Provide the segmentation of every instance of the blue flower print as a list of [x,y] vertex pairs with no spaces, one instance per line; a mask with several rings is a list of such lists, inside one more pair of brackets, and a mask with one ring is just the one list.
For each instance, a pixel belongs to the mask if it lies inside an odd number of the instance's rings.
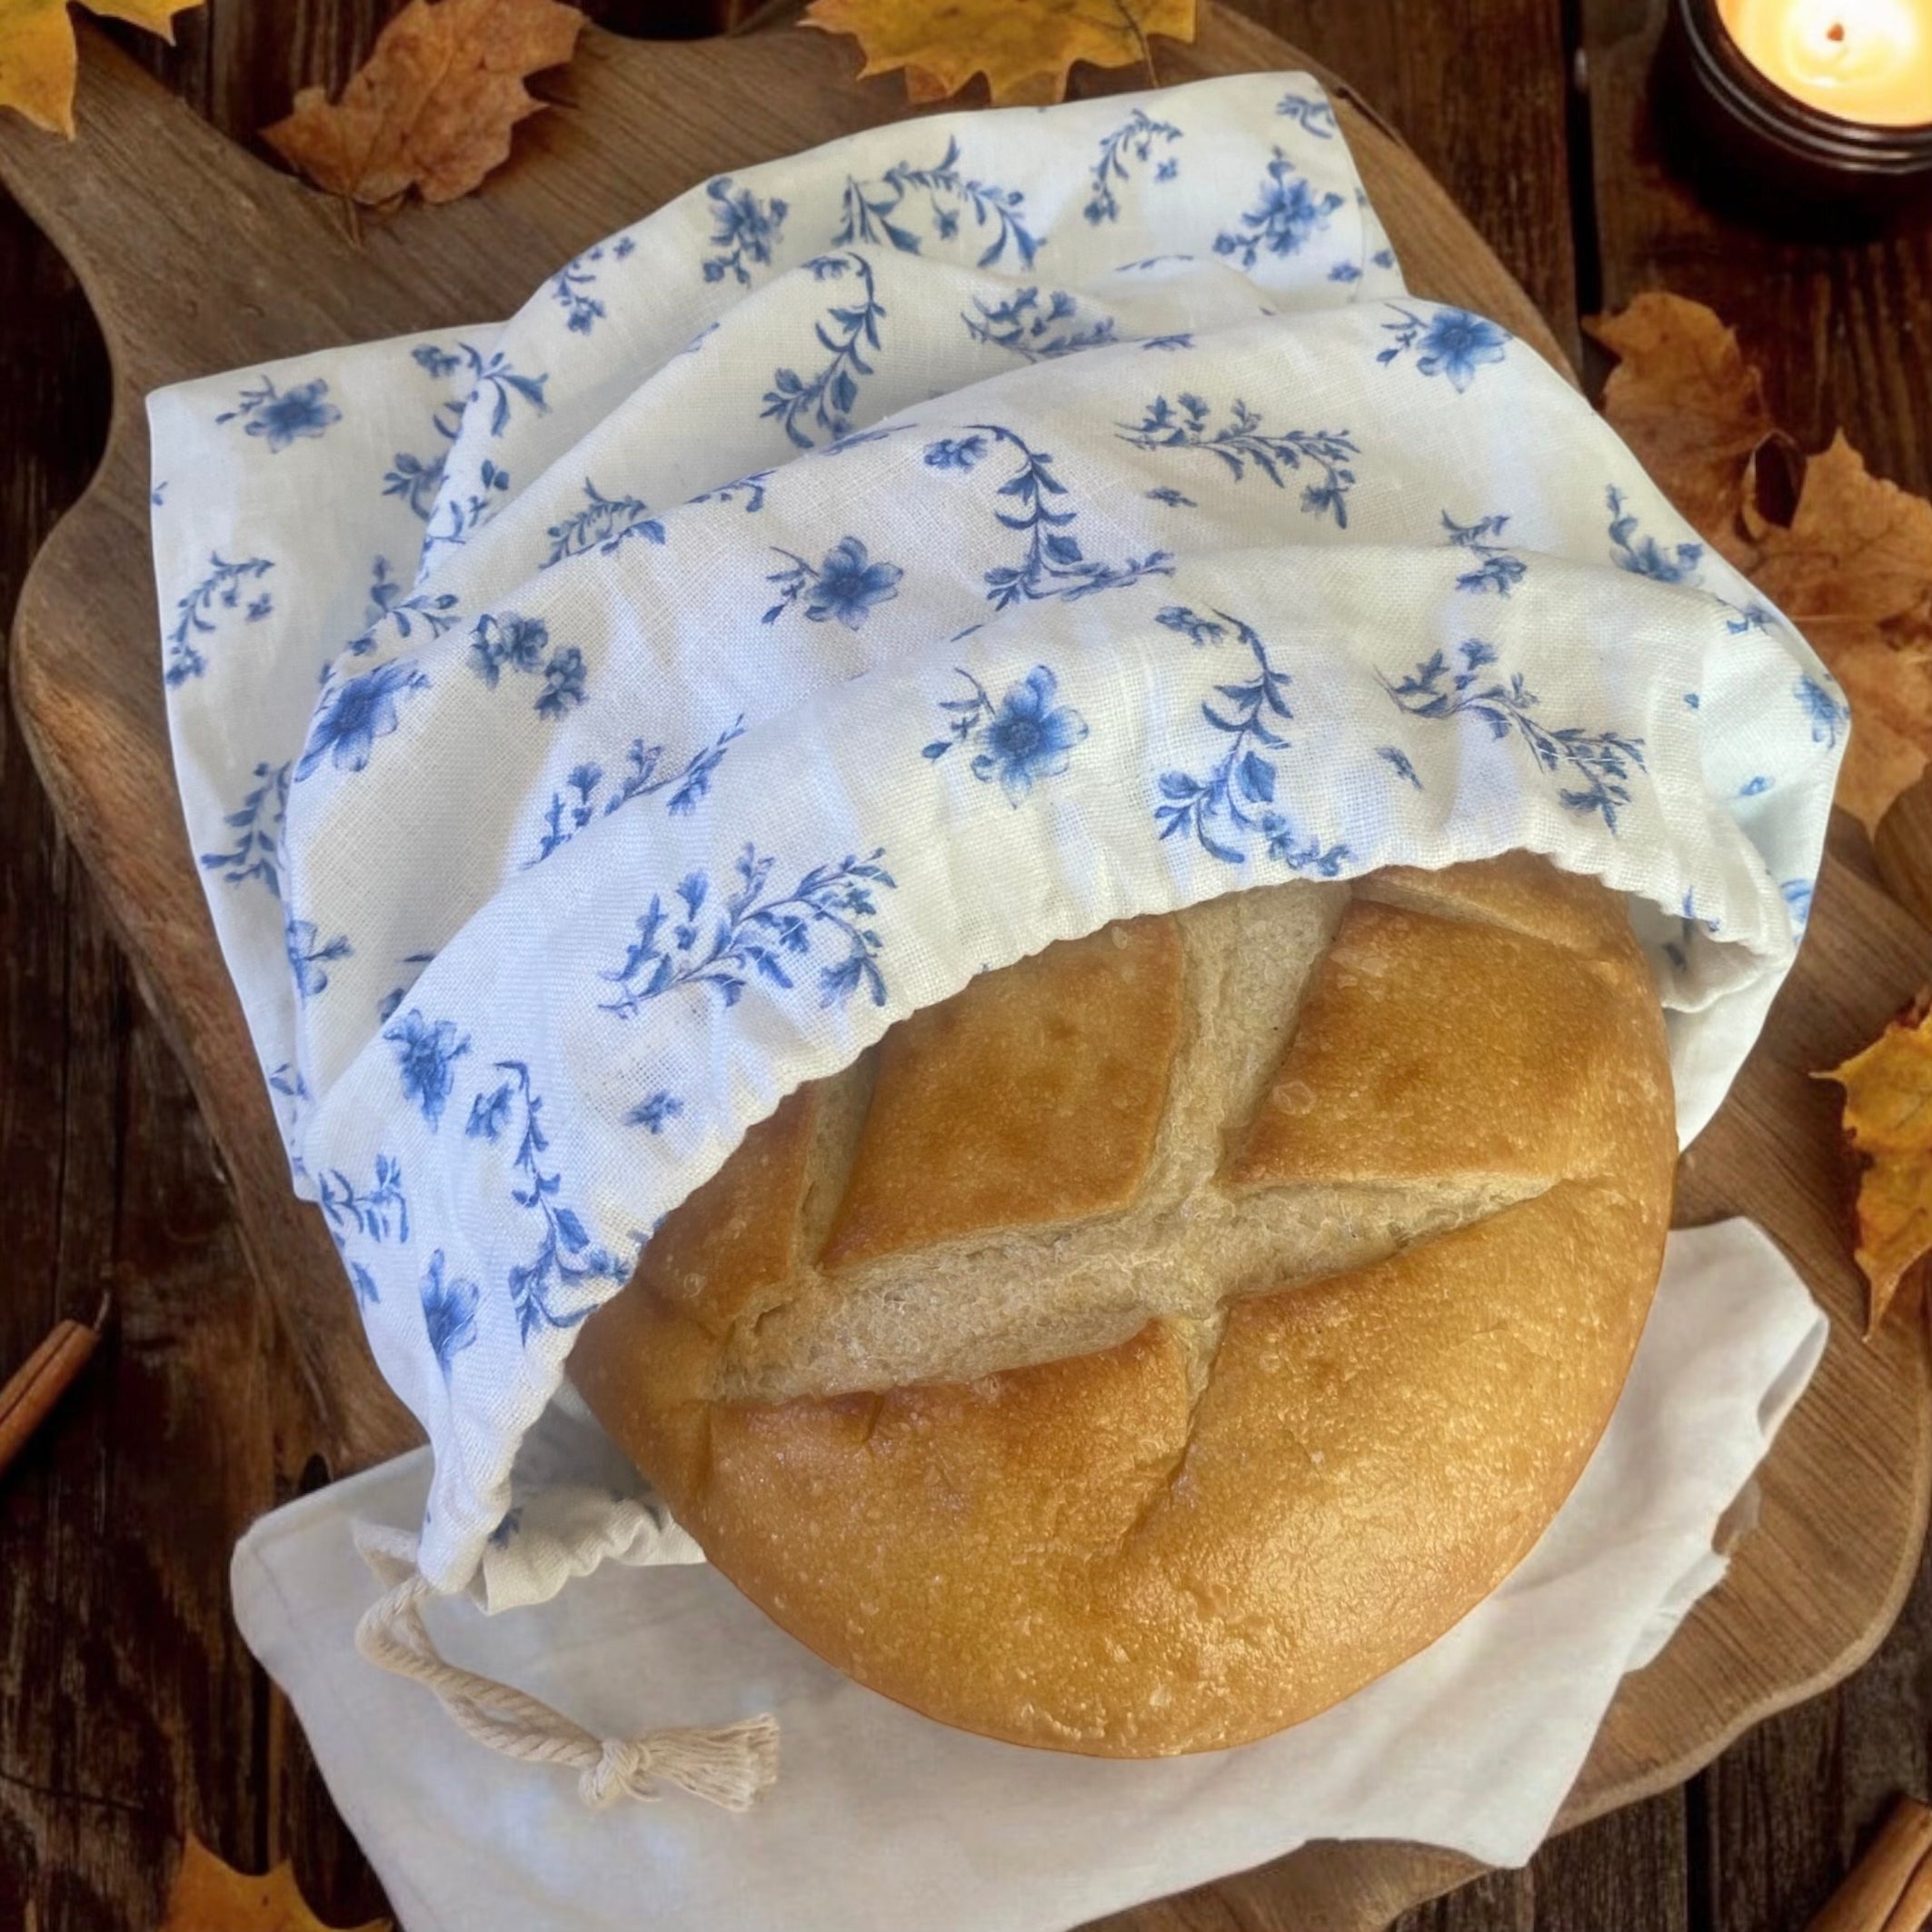
[[1278,104],[1275,113],[1292,120],[1315,138],[1326,140],[1333,137],[1337,131],[1332,108],[1325,99],[1290,92]]
[[489,1094],[479,1094],[474,1098],[465,1130],[467,1136],[495,1141],[506,1128],[513,1110],[513,1088],[509,1082],[504,1082]]
[[473,1281],[448,1277],[443,1250],[434,1250],[419,1290],[426,1333],[432,1351],[446,1384],[451,1380],[455,1356],[476,1342],[476,1314],[481,1290]]
[[310,778],[326,758],[337,771],[360,772],[368,766],[375,740],[395,733],[399,727],[399,705],[407,696],[429,688],[430,679],[410,660],[397,658],[333,687],[323,700],[313,721],[304,751],[294,767],[294,779],[298,782]]
[[1252,272],[1262,252],[1283,258],[1297,253],[1314,234],[1328,227],[1332,214],[1343,204],[1343,196],[1330,190],[1318,200],[1307,180],[1296,173],[1287,156],[1277,147],[1260,186],[1256,205],[1240,215],[1240,231],[1217,234],[1213,246],[1217,254],[1238,257],[1243,269]]
[[497,496],[506,496],[511,485],[510,473],[487,458],[479,466],[479,486],[465,496],[452,500],[446,506],[448,528],[439,530],[433,520],[424,536],[423,553],[425,558],[438,547],[463,543],[500,506]]
[[1808,879],[1797,878],[1783,881],[1780,886],[1780,894],[1789,912],[1794,933],[1802,933],[1808,921],[1814,893],[1813,882]]
[[533,703],[538,715],[553,720],[559,719],[569,710],[583,702],[586,693],[586,670],[583,653],[577,647],[566,647],[554,653],[543,669],[543,689]]
[[[466,367],[473,382],[462,395],[448,396],[431,412],[431,426],[444,443],[453,443],[459,436],[470,405],[487,394],[490,403],[489,433],[494,438],[503,434],[517,402],[545,414],[547,374],[529,375],[513,368],[502,351],[485,357],[470,344],[459,343],[454,353],[424,344],[412,351],[412,358],[432,376],[443,379]],[[427,523],[431,519],[444,479],[447,450],[425,457],[398,450],[383,480],[383,494],[406,501],[413,513]],[[496,497],[507,494],[512,478],[501,466],[486,459],[479,470],[480,487],[447,506],[451,527],[426,533],[424,550],[462,542],[499,506]]]
[[1001,527],[1025,535],[1025,548],[1017,564],[997,566],[985,573],[986,594],[997,611],[1017,603],[1058,597],[1071,600],[1130,584],[1149,575],[1172,575],[1171,554],[1158,550],[1116,565],[1085,556],[1072,529],[1079,514],[1069,500],[1071,493],[1054,471],[1051,453],[1034,450],[1011,430],[991,423],[974,423],[968,437],[928,444],[924,461],[931,467],[971,470],[979,462],[984,438],[1015,451],[1021,468],[998,487],[996,497],[1016,505],[1011,510],[995,507],[994,519]]
[[1751,798],[1762,795],[1775,787],[1775,780],[1767,774],[1758,774],[1748,780],[1738,790],[1737,796],[1740,799]]
[[1417,370],[1427,378],[1444,373],[1457,393],[1467,392],[1481,366],[1501,363],[1512,337],[1500,325],[1457,308],[1438,308],[1426,320],[1398,304],[1389,304],[1399,319],[1381,325],[1396,340],[1378,354],[1376,362],[1387,366],[1411,351],[1418,351]]
[[418,1008],[383,1032],[383,1040],[395,1047],[403,1097],[417,1108],[433,1130],[439,1124],[454,1083],[453,1063],[470,1050],[467,1035],[460,1037],[456,1024],[449,1020],[428,1021]]
[[1161,626],[1183,635],[1197,649],[1203,648],[1225,636],[1232,620],[1207,618],[1184,606],[1166,606],[1157,612],[1156,621]]
[[1627,509],[1622,491],[1610,485],[1606,493],[1612,560],[1625,571],[1667,584],[1695,584],[1705,550],[1702,543],[1681,543],[1668,550],[1653,538],[1640,533],[1638,516]]
[[542,677],[544,687],[533,704],[538,714],[555,721],[586,696],[586,667],[581,650],[573,646],[552,650],[548,627],[543,620],[507,611],[480,618],[471,637],[468,662],[490,689],[496,689],[504,670]]
[[705,185],[714,225],[711,244],[718,253],[704,259],[702,271],[706,283],[715,283],[730,274],[743,286],[752,281],[745,264],[767,266],[781,238],[789,205],[777,196],[763,204],[751,190],[734,190],[730,175],[715,177]]
[[642,738],[633,740],[627,752],[624,771],[604,790],[609,773],[593,762],[580,763],[567,775],[564,791],[553,792],[543,820],[544,830],[533,865],[542,862],[601,815],[609,816],[634,801],[669,791],[666,811],[672,816],[688,815],[709,792],[711,780],[732,742],[743,732],[742,714],[707,745],[692,754],[680,769],[658,775],[665,747],[662,743],[647,746]]
[[814,327],[815,337],[830,358],[808,377],[785,365],[773,370],[772,387],[764,393],[761,418],[779,421],[791,442],[802,450],[814,447],[814,438],[801,422],[808,417],[824,435],[835,439],[850,433],[861,378],[874,373],[862,352],[881,348],[880,323],[888,313],[875,296],[873,269],[865,255],[855,254],[818,257],[804,264],[818,281],[841,280],[849,273],[856,276],[859,291],[851,302],[835,304]]
[[544,391],[549,379],[547,373],[532,375],[517,371],[503,351],[493,352],[487,358],[467,343],[458,343],[457,361],[467,367],[473,379],[472,386],[460,403],[447,404],[438,413],[443,433],[453,438],[461,418],[469,406],[487,395],[490,403],[489,433],[493,438],[501,437],[509,424],[515,403],[519,401],[542,414],[549,411]]
[[1043,303],[1037,286],[1018,288],[1003,300],[990,304],[981,297],[973,297],[977,316],[961,314],[971,339],[1016,354],[1031,363],[1113,344],[1117,324],[1112,315],[1081,316],[1078,298],[1067,290],[1051,290]]
[[813,623],[834,618],[851,631],[861,630],[873,606],[895,598],[903,570],[894,563],[871,561],[865,543],[853,535],[841,540],[817,567],[787,550],[779,549],[777,553],[791,560],[788,568],[767,576],[766,581],[780,587],[780,599],[763,612],[762,622],[771,624],[790,606],[803,600],[805,618]]
[[624,1116],[628,1124],[642,1126],[653,1136],[661,1135],[667,1121],[682,1115],[683,1101],[665,1090],[657,1090],[637,1104]]
[[1809,721],[1813,742],[1833,748],[1837,746],[1840,731],[1850,723],[1852,715],[1848,705],[1826,686],[1808,675],[1802,675],[1793,688],[1793,694]]
[[501,1550],[506,1549],[520,1530],[522,1510],[521,1507],[513,1507],[508,1509],[486,1539],[489,1546]]
[[[164,677],[172,689],[204,673],[207,661],[197,641],[214,634],[219,627],[219,612],[238,608],[245,584],[260,579],[274,567],[269,560],[258,557],[230,563],[211,551],[208,573],[176,601],[174,622],[167,632]],[[269,613],[268,599],[256,596],[244,607],[244,622],[256,622]]]
[[649,513],[648,505],[632,495],[605,496],[587,477],[583,485],[584,506],[546,530],[551,547],[544,564],[546,568],[593,548],[607,555],[614,554],[629,538],[637,537],[662,545],[665,540],[663,524]]
[[1500,543],[1510,517],[1506,513],[1491,514],[1468,526],[1458,523],[1445,510],[1440,514],[1449,546],[1467,553],[1478,560],[1473,566],[1459,574],[1455,583],[1458,590],[1479,593],[1492,591],[1505,598],[1527,575],[1527,564]]
[[1030,267],[1041,243],[1026,227],[1023,194],[962,176],[958,166],[960,153],[956,139],[951,139],[938,164],[920,170],[902,159],[879,177],[861,182],[848,177],[844,190],[842,220],[833,237],[833,246],[884,243],[903,253],[920,254],[922,238],[911,225],[910,197],[922,193],[936,236],[948,241],[957,234],[961,215],[971,214],[976,229],[992,231],[976,265],[985,269],[1001,261],[1010,244],[1022,269]]
[[568,1329],[581,1324],[598,1303],[595,1295],[569,1309],[559,1307],[556,1296],[600,1281],[622,1283],[631,1270],[591,1239],[579,1214],[563,1201],[563,1175],[547,1168],[543,1159],[551,1145],[542,1125],[543,1105],[526,1062],[508,1059],[495,1063],[496,1071],[507,1076],[493,1091],[474,1097],[465,1133],[494,1143],[513,1130],[516,1136],[509,1193],[512,1202],[541,1223],[538,1245],[530,1260],[510,1268],[505,1282],[524,1343],[540,1328]]
[[[566,326],[571,332],[589,335],[597,321],[608,314],[604,301],[588,293],[598,281],[597,268],[606,258],[606,245],[600,244],[574,258],[551,280],[552,297],[566,311]],[[635,251],[635,242],[627,234],[607,247],[611,260],[623,260]]]
[[254,387],[240,392],[235,407],[216,416],[217,424],[241,421],[245,435],[264,439],[271,453],[282,452],[297,439],[318,438],[341,419],[341,410],[326,401],[328,383],[320,378],[280,393],[265,376]]
[[1399,779],[1419,791],[1424,790],[1422,782],[1410,759],[1399,747],[1384,745],[1376,748],[1377,755],[1388,764]]
[[373,628],[386,619],[392,621],[397,635],[406,640],[413,636],[417,623],[423,623],[432,638],[440,636],[458,621],[453,612],[458,601],[453,593],[421,593],[404,597],[402,585],[391,577],[387,559],[378,554],[373,561],[373,577],[363,620],[365,631],[345,647],[352,654],[367,654],[375,649]]
[[327,1170],[319,1176],[318,1197],[333,1241],[348,1264],[359,1302],[374,1303],[380,1300],[376,1283],[365,1266],[349,1257],[352,1240],[381,1245],[393,1239],[405,1245],[409,1240],[409,1213],[400,1161],[391,1155],[376,1154],[373,1181],[366,1190],[359,1190],[341,1169]]
[[690,756],[682,768],[658,774],[665,748],[662,743],[646,746],[642,737],[633,740],[626,754],[625,768],[605,789],[610,774],[595,762],[580,763],[568,773],[563,790],[553,792],[543,819],[538,851],[528,865],[540,864],[600,816],[611,815],[634,801],[668,791],[667,811],[673,816],[688,815],[709,792],[711,781],[732,742],[743,732],[742,714],[710,743]]
[[[1149,163],[1157,142],[1170,145],[1182,137],[1181,130],[1165,122],[1156,121],[1137,106],[1128,120],[1103,137],[1100,144],[1100,158],[1091,171],[1092,193],[1082,212],[1087,222],[1096,226],[1118,220],[1120,206],[1112,184],[1125,184],[1130,177],[1130,160]],[[1177,172],[1174,156],[1168,154],[1158,166],[1155,179],[1162,181],[1171,180]]]
[[692,504],[715,502],[722,503],[733,503],[742,498],[742,509],[747,515],[761,513],[764,506],[767,485],[773,473],[770,468],[752,473],[690,499]]
[[959,438],[941,438],[927,445],[923,453],[923,461],[929,468],[971,471],[985,453],[987,445],[985,436],[975,434]]
[[747,844],[736,863],[738,884],[723,900],[722,911],[707,940],[699,920],[711,895],[708,876],[692,871],[675,889],[682,917],[665,908],[657,893],[636,922],[637,933],[621,964],[603,976],[622,991],[603,1009],[622,1019],[635,1018],[654,999],[683,986],[711,986],[731,1008],[742,997],[753,976],[783,991],[794,989],[790,970],[810,954],[815,939],[826,936],[844,948],[842,956],[820,970],[821,1005],[842,1004],[862,986],[877,1006],[885,1004],[886,984],[877,961],[883,941],[865,921],[877,915],[873,888],[893,889],[896,882],[880,863],[882,848],[861,859],[853,854],[810,869],[790,893],[772,894],[766,890],[776,860]]
[[1485,675],[1498,659],[1492,645],[1470,639],[1458,648],[1460,668],[1454,670],[1439,650],[1399,682],[1382,677],[1383,686],[1398,708],[1414,717],[1443,721],[1468,714],[1479,720],[1497,740],[1519,736],[1542,771],[1551,775],[1567,774],[1574,782],[1559,790],[1564,808],[1581,814],[1598,813],[1610,832],[1618,832],[1618,812],[1630,802],[1629,773],[1645,770],[1642,739],[1612,731],[1591,732],[1575,725],[1551,730],[1532,715],[1539,701],[1519,672],[1508,680]]
[[1265,644],[1253,627],[1222,611],[1209,618],[1185,607],[1170,606],[1159,612],[1156,621],[1202,649],[1232,632],[1256,661],[1255,678],[1215,686],[1227,710],[1204,701],[1200,710],[1207,724],[1230,741],[1221,757],[1202,775],[1170,770],[1160,774],[1154,814],[1162,841],[1190,832],[1205,853],[1228,864],[1244,864],[1249,854],[1240,846],[1258,834],[1269,857],[1292,870],[1334,878],[1352,855],[1348,846],[1303,836],[1276,802],[1278,767],[1269,753],[1291,748],[1278,726],[1293,717],[1285,694],[1291,679],[1271,663]]
[[352,956],[354,950],[345,934],[322,942],[318,927],[314,921],[290,917],[284,923],[284,950],[298,997],[303,1002],[324,991],[330,983],[326,965]]
[[1266,433],[1261,416],[1239,399],[1233,401],[1221,425],[1212,426],[1212,406],[1197,394],[1180,393],[1175,404],[1160,394],[1146,406],[1140,423],[1117,425],[1119,438],[1141,450],[1186,450],[1210,453],[1226,469],[1231,481],[1240,482],[1250,465],[1280,489],[1285,486],[1284,473],[1300,473],[1305,463],[1320,473],[1301,490],[1300,508],[1313,515],[1332,514],[1339,529],[1348,527],[1346,494],[1357,481],[1349,462],[1359,453],[1347,431],[1295,430]]
[[971,690],[968,696],[939,701],[948,718],[948,736],[924,745],[921,756],[935,762],[955,747],[970,742],[978,748],[970,769],[981,782],[999,781],[1011,805],[1017,807],[1028,797],[1036,780],[1059,776],[1068,769],[1071,750],[1089,736],[1089,727],[1080,713],[1069,706],[1056,706],[1057,679],[1046,665],[1038,665],[1022,680],[1010,687],[997,706],[972,673],[955,667]]
[[420,458],[407,452],[398,451],[393,456],[392,467],[384,473],[383,495],[402,498],[419,520],[426,523],[432,514],[446,465],[444,455],[440,453],[430,458]]
[[234,844],[226,850],[198,854],[200,865],[219,873],[224,884],[239,885],[256,879],[279,899],[280,831],[285,815],[291,774],[289,762],[274,767],[261,762],[253,768],[254,784],[236,809],[224,815],[224,823],[236,834]]

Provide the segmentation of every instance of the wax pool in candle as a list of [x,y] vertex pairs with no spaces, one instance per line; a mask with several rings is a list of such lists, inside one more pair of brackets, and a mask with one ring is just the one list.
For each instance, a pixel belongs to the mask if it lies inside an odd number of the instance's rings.
[[1779,87],[1805,103],[1847,119],[1893,127],[1932,122],[1932,0],[1720,0],[1721,18],[1745,55]]

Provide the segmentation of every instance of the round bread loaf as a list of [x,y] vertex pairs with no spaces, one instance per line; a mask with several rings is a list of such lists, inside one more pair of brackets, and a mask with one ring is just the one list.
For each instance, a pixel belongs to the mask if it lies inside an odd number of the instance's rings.
[[1117,1757],[1230,1747],[1315,1715],[1429,1643],[1497,1585],[1549,1524],[1598,1441],[1623,1382],[1660,1269],[1676,1150],[1664,1030],[1653,984],[1618,896],[1525,854],[1445,870],[1254,889],[1053,946],[894,1026],[863,1063],[792,1095],[655,1234],[631,1284],[588,1324],[571,1367],[580,1389],[722,1571],[782,1626],[855,1679],[940,1720],[1019,1743]]

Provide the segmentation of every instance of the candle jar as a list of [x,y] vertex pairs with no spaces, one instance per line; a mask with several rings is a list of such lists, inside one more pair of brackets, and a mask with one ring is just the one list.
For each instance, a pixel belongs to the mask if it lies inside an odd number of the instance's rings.
[[1780,227],[1813,230],[1841,237],[1854,228],[1869,231],[1915,206],[1932,212],[1932,119],[1915,125],[1880,125],[1850,120],[1814,106],[1781,88],[1746,56],[1719,15],[1718,0],[1671,0],[1654,75],[1654,96],[1662,144],[1678,168],[1713,204]]

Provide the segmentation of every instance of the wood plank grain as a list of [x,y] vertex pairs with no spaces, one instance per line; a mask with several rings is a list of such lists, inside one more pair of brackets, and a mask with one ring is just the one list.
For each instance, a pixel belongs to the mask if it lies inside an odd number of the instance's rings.
[[[1354,10],[1314,0],[1256,0],[1256,10],[1326,35],[1317,49],[1409,123],[1557,315],[1556,346],[1576,340],[1561,175],[1541,142],[1562,90],[1558,9],[1524,1],[1436,10],[1417,4]],[[536,124],[530,164],[512,172],[497,199],[519,246],[541,236],[557,256],[632,212],[638,195],[663,193],[662,160],[682,164],[683,179],[833,133],[797,85],[792,40],[762,80],[759,129],[715,113],[715,83],[690,78],[663,102],[651,137],[661,152],[655,188],[627,144],[601,144],[596,118],[624,99],[622,58],[615,55],[569,77],[573,109]],[[1492,1875],[1412,1921],[1469,1932],[1536,1923],[1582,1932],[1593,1925],[1679,1924],[1688,1825],[1668,1800],[1557,1842],[1527,1875]],[[1298,1877],[1278,1866],[1118,1922],[1122,1927],[1357,1925],[1468,1870],[1465,1863],[1412,1851],[1377,1863],[1374,1847],[1320,1847],[1300,1861]],[[191,36],[164,64],[189,93],[243,130],[279,112],[281,98],[258,101],[324,53],[344,72],[373,25],[371,0],[310,0],[286,10],[215,6],[198,50]],[[217,1847],[238,1859],[267,1859],[289,1843],[315,1867],[316,1899],[349,1923],[375,1906],[278,1708],[258,1701],[250,1720],[258,1786],[204,1797]],[[581,236],[557,227],[554,193],[542,180],[543,157],[574,154],[594,159],[633,204],[619,212],[585,211]],[[1379,200],[1402,204],[1420,247],[1403,246],[1412,274],[1428,288],[1429,262],[1453,256],[1464,231],[1441,229],[1443,204],[1428,190],[1377,184]],[[243,1432],[235,1462],[285,1490],[319,1432],[286,1420],[269,1443]],[[501,235],[486,203],[439,213],[440,232],[453,254],[470,255]],[[190,1698],[194,1682],[221,1681],[224,1660],[185,1646],[149,1661],[180,1682],[165,1698]],[[891,110],[878,86],[849,87],[850,50],[819,90],[838,110],[871,120]],[[61,1924],[145,1926],[149,1918],[119,1917],[141,1888],[129,1881],[108,1917],[69,1906]],[[31,1813],[25,1827],[0,1803],[0,1887],[23,1833],[41,1828]],[[1241,48],[1266,47],[1230,26],[1197,57],[1241,58]],[[260,313],[262,278],[246,273],[231,285],[245,328],[249,306]],[[129,1842],[114,1856],[156,1884],[153,1859]],[[301,1383],[265,1399],[284,1419],[302,1410]],[[1313,1917],[1308,1894],[1327,1886],[1325,1911],[1345,1897],[1350,1917]],[[1477,86],[1467,56],[1475,41],[1499,51]],[[324,303],[308,312],[306,327],[338,333],[342,324]],[[202,364],[271,352],[246,343],[227,357],[202,342]],[[357,334],[405,325],[362,312]],[[366,252],[378,257],[393,246],[379,228]],[[134,1210],[164,1216],[165,1203],[144,1199]],[[190,129],[170,136],[200,155]],[[157,1348],[184,1349],[186,1338],[171,1334]]]
[[[52,817],[7,704],[0,716],[0,1189],[10,1204],[7,1265],[0,1273],[0,1361],[21,1354],[56,1313],[85,1307],[109,1280],[120,1304],[115,1336],[0,1491],[0,1926],[45,1932],[146,1932],[156,1922],[181,1832],[192,1827],[236,1864],[258,1866],[292,1848],[309,1892],[334,1923],[363,1923],[380,1908],[380,1892],[329,1800],[284,1702],[238,1644],[225,1608],[227,1549],[245,1522],[291,1492],[316,1434],[312,1414],[242,1260],[233,1204],[180,1067],[139,999],[95,892]],[[0,470],[0,618],[9,618],[33,550],[86,480],[107,430],[108,366],[84,296],[57,254],[9,200],[0,206],[0,420],[6,422],[10,461]],[[336,0],[270,8],[222,7],[214,24],[193,16],[173,61],[184,85],[244,133],[276,109],[295,49],[352,10]],[[200,46],[213,24],[253,48]]]
[[1527,1873],[1532,1913],[1520,1923],[1549,1932],[1689,1932],[1693,1923],[1688,1886],[1688,1829],[1681,1795],[1674,1790],[1616,1811],[1585,1828],[1556,1837],[1541,1850]]

